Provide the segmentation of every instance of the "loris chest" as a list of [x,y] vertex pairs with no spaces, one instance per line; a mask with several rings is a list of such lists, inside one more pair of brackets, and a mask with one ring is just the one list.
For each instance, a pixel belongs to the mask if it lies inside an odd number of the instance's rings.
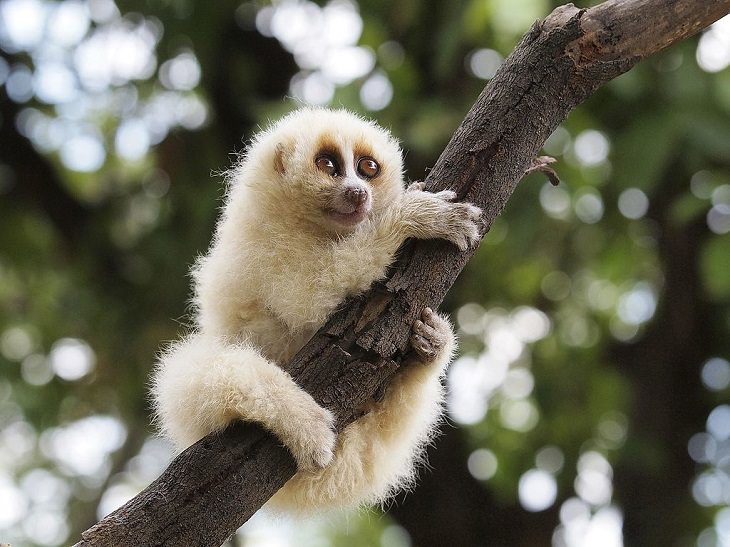
[[236,324],[233,335],[243,342],[249,343],[258,349],[265,358],[278,362],[283,362],[292,357],[311,337],[317,329],[313,327],[294,330],[280,317],[259,300],[240,304],[236,312]]
[[[345,242],[305,253],[294,249],[283,260],[260,272],[261,300],[267,310],[284,323],[291,332],[316,331],[346,298],[364,292],[376,280],[382,277],[392,257],[384,255],[376,260],[377,250],[373,244],[367,253],[359,253]],[[363,242],[359,241],[357,247],[364,248]]]

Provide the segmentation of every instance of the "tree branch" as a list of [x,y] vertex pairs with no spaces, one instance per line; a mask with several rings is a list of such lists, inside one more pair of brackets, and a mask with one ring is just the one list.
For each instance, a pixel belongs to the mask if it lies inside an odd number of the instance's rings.
[[[542,22],[535,23],[497,73],[467,115],[426,180],[427,190],[455,189],[460,197],[483,207],[485,233],[497,217],[546,139],[571,110],[606,82],[628,70],[641,59],[691,35],[730,12],[730,0],[610,0],[594,8],[582,11],[569,4],[558,8]],[[79,545],[220,545],[296,472],[294,461],[278,441],[257,425],[238,423],[218,435],[209,435],[182,453],[158,479],[131,501],[85,532]],[[349,301],[285,367],[302,387],[337,415],[339,430],[360,416],[368,401],[382,393],[406,353],[411,323],[425,306],[437,307],[472,254],[440,241],[413,241],[405,246],[389,280],[374,286],[365,296]]]

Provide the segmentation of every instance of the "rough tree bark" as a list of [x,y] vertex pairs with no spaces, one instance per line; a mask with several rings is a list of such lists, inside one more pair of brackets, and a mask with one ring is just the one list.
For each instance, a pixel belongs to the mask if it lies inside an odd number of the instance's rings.
[[[634,66],[639,60],[695,33],[730,12],[730,0],[611,0],[585,11],[570,4],[557,8],[544,21],[534,24],[476,101],[426,180],[429,191],[448,187],[484,209],[484,233],[490,228],[545,140],[571,110],[605,83]],[[296,472],[294,461],[277,440],[255,424],[236,424],[221,434],[206,437],[179,455],[162,475],[135,498],[85,532],[78,546],[220,545]],[[342,307],[286,367],[301,386],[336,414],[339,430],[357,418],[368,401],[382,392],[407,351],[410,325],[424,307],[437,307],[473,252],[462,252],[439,240],[407,243],[389,279]]]

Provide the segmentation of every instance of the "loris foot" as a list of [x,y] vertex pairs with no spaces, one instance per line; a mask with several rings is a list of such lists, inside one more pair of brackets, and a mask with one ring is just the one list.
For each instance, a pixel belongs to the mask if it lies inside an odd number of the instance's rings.
[[422,313],[420,320],[416,320],[412,327],[412,332],[410,340],[412,346],[418,356],[420,361],[426,364],[436,361],[449,343],[453,337],[453,335],[450,324],[431,309],[426,307]]

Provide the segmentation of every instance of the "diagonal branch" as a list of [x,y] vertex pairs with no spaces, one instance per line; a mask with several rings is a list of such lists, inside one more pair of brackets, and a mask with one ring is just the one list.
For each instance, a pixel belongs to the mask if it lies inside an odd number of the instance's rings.
[[[730,12],[730,0],[610,0],[594,8],[582,11],[569,4],[559,8],[528,31],[466,116],[426,180],[428,190],[455,189],[460,196],[482,206],[485,233],[497,217],[545,140],[571,110],[606,82],[628,70],[641,59],[695,33]],[[80,545],[220,545],[296,472],[293,459],[277,440],[254,424],[238,424],[219,435],[209,435],[182,453],[159,478],[135,498],[84,533]],[[441,241],[417,241],[405,246],[391,276],[360,298],[349,301],[286,366],[298,383],[337,415],[340,429],[360,416],[368,401],[382,393],[405,355],[411,323],[425,306],[437,307],[471,255]]]

